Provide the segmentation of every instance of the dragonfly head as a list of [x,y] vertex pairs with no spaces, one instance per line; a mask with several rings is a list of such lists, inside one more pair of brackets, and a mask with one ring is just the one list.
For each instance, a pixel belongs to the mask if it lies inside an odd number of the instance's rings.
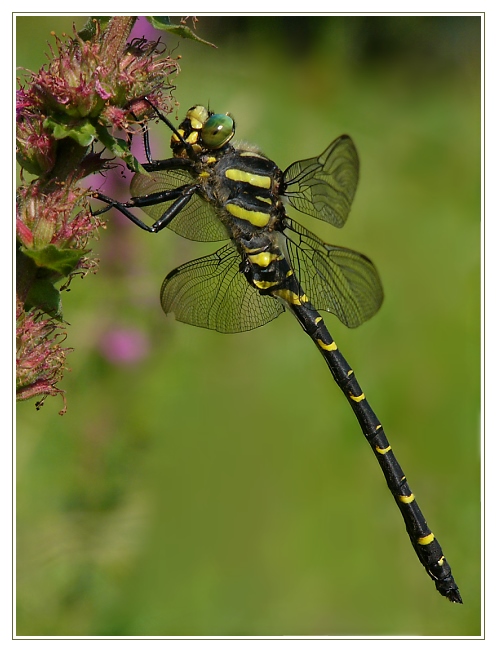
[[175,157],[188,158],[205,150],[221,150],[233,138],[235,131],[235,124],[233,118],[228,114],[214,114],[202,106],[193,106],[187,113],[185,119],[178,128],[178,134],[174,133],[171,138],[171,147]]

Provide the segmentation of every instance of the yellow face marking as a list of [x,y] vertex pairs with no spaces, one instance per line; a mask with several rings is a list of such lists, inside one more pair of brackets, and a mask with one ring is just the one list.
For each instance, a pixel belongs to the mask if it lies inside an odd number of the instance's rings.
[[277,281],[259,281],[253,280],[254,285],[259,289],[266,289],[277,285],[280,283]]
[[357,396],[349,395],[351,399],[355,401],[356,402],[360,402],[365,399],[365,395],[363,392],[361,395]]
[[206,108],[200,105],[191,108],[187,113],[186,117],[190,119],[190,122],[193,129],[201,129],[208,118],[208,112]]
[[262,252],[257,254],[253,254],[248,256],[251,262],[258,265],[260,267],[265,268],[269,266],[271,262],[278,259],[278,255],[273,253],[267,252]]
[[243,220],[248,222],[254,226],[259,227],[265,227],[268,223],[270,216],[268,213],[263,213],[263,212],[247,210],[236,204],[229,203],[225,206],[229,213],[235,217]]
[[301,299],[298,295],[291,291],[286,289],[278,291],[274,293],[290,304],[297,305],[301,305]]
[[[391,446],[389,444],[389,446],[385,448],[381,448],[377,446],[375,448],[377,452],[383,455],[390,451],[391,450]],[[402,498],[406,498],[404,497],[400,497],[399,495],[399,499],[402,500]],[[405,502],[404,500],[403,502]]]
[[398,497],[397,497],[399,501],[405,504],[408,504],[414,501],[415,499],[414,493],[413,495],[412,493],[408,496],[399,495]]
[[432,533],[429,534],[429,535],[422,537],[418,538],[418,540],[417,540],[420,545],[427,545],[432,542],[435,538],[434,534]]
[[249,173],[235,168],[230,168],[225,171],[225,177],[234,181],[244,182],[257,187],[268,189],[271,187],[271,177]]
[[328,351],[332,351],[337,350],[337,346],[335,342],[331,342],[330,344],[325,344],[322,340],[318,338],[317,341],[318,345],[323,349]]
[[198,139],[198,131],[193,131],[193,132],[189,134],[189,136],[185,139],[186,141],[187,142],[191,144],[196,143]]

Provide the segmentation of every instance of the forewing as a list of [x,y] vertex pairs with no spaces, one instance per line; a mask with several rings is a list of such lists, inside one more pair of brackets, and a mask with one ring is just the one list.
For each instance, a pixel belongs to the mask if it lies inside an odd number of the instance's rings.
[[283,180],[285,189],[284,194],[294,208],[303,213],[327,222],[337,227],[343,227],[348,216],[358,183],[359,163],[357,151],[350,137],[344,135],[333,141],[323,153],[317,157],[295,162],[285,170]]
[[179,321],[225,333],[234,333],[250,330],[263,325],[274,319],[285,310],[276,299],[267,295],[260,295],[258,291],[249,285],[244,275],[239,271],[240,257],[231,242],[214,253],[189,262],[172,271],[164,280],[161,290],[161,304],[165,313],[173,312]]
[[[198,194],[194,193],[191,199],[178,215],[168,224],[168,228],[181,236],[194,241],[212,242],[226,240],[229,236],[224,226],[218,217],[215,208]],[[195,182],[195,178],[188,170],[180,169],[170,169],[152,172],[145,174],[138,173],[134,175],[130,188],[131,196],[138,197],[161,191],[169,191],[184,186],[190,186]],[[170,201],[140,208],[156,222],[172,203]]]
[[284,232],[289,261],[305,293],[317,310],[324,310],[334,314],[348,327],[357,327],[375,314],[381,306],[383,299],[383,291],[376,268],[366,256],[349,249],[326,244],[299,224],[286,217]]

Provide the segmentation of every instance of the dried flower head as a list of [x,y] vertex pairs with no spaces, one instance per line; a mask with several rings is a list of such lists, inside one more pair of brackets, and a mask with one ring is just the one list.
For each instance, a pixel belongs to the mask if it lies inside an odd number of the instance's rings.
[[26,80],[17,93],[17,158],[22,168],[39,178],[17,189],[17,325],[18,347],[17,351],[18,399],[62,393],[56,386],[63,373],[67,349],[63,347],[61,291],[66,288],[75,274],[85,275],[96,268],[96,261],[89,256],[88,241],[102,223],[90,210],[88,198],[92,193],[79,184],[89,174],[107,168],[109,163],[91,147],[96,140],[135,171],[139,166],[130,151],[128,139],[119,138],[117,134],[140,128],[152,110],[147,98],[162,111],[168,112],[172,106],[169,76],[178,70],[177,62],[168,56],[160,41],[149,41],[144,38],[128,40],[135,17],[118,16],[101,22],[107,26],[102,30],[98,20],[91,22],[79,33],[57,37],[48,62],[37,72],[27,71]]
[[58,116],[63,124],[76,124],[83,119],[95,120],[104,126],[126,129],[129,121],[135,122],[136,118],[131,109],[134,102],[148,95],[156,106],[168,110],[170,96],[164,96],[164,91],[171,87],[168,77],[178,70],[177,61],[165,55],[165,47],[158,41],[149,41],[145,39],[133,39],[129,44],[121,43],[114,33],[102,35],[97,21],[95,33],[90,40],[85,40],[75,32],[73,38],[65,37],[65,41],[55,36],[57,52],[52,51],[51,61],[38,71],[29,73],[27,86],[18,98],[18,110],[24,120],[34,110],[45,116]]
[[31,105],[25,103],[26,97],[24,91],[17,91],[17,116],[16,135],[17,157],[19,164],[32,174],[37,175],[46,174],[52,170],[56,160],[56,142],[51,132],[44,127],[44,117],[41,113],[34,111]]
[[92,214],[88,204],[87,197],[91,194],[88,190],[69,182],[55,186],[52,191],[47,193],[43,191],[43,186],[38,182],[34,182],[28,186],[21,187],[18,191],[17,214],[17,237],[24,247],[39,250],[49,245],[54,245],[59,249],[68,248],[84,249],[90,236],[103,223]]
[[66,348],[61,345],[66,336],[60,324],[51,319],[43,318],[41,311],[34,310],[26,313],[22,303],[18,300],[16,310],[16,338],[17,342],[16,351],[17,364],[16,393],[18,400],[25,400],[39,395],[41,399],[37,404],[37,408],[42,404],[46,396],[60,394],[64,401],[64,407],[59,413],[63,414],[66,410],[66,404],[63,391],[56,386],[57,382],[61,380],[65,368],[66,356],[72,349]]

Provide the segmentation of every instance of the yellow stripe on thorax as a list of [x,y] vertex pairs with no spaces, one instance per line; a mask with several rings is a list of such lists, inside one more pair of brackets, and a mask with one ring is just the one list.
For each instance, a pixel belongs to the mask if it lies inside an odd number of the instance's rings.
[[244,150],[246,151],[242,151],[238,152],[240,156],[254,157],[259,158],[265,159],[267,158],[263,155],[257,152],[249,150]]
[[258,175],[238,169],[234,168],[230,168],[225,171],[225,175],[228,179],[239,182],[244,182],[257,187],[268,189],[271,187],[271,177],[269,176]]
[[254,226],[259,227],[264,227],[268,224],[271,214],[257,211],[248,210],[234,203],[227,203],[225,206],[229,213],[235,217],[248,222]]

